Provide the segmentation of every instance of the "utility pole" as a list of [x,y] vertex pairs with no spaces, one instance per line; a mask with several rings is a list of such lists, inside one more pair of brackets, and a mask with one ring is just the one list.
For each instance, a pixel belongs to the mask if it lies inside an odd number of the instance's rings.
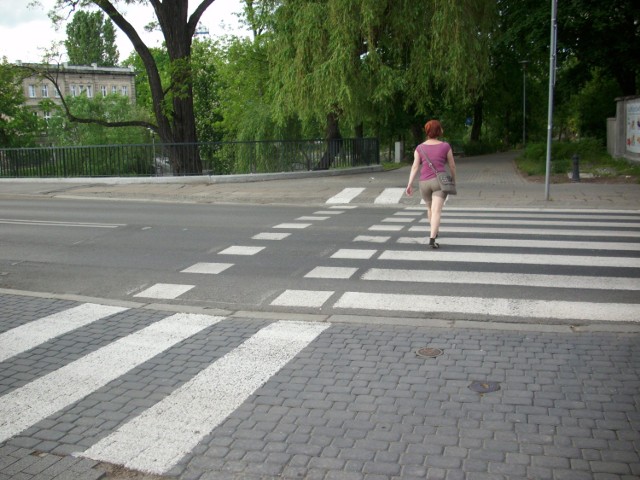
[[551,0],[551,25],[550,48],[549,84],[548,118],[547,135],[546,169],[545,182],[545,200],[549,201],[550,197],[549,187],[550,181],[551,159],[552,129],[553,131],[553,109],[556,63],[557,24],[557,0]]

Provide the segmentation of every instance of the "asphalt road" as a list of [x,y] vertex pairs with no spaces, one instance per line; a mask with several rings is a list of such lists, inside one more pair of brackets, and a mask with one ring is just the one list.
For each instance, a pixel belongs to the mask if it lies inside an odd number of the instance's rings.
[[[372,316],[461,320],[570,323],[633,320],[640,280],[637,216],[632,213],[596,215],[585,213],[572,215],[570,222],[563,213],[515,211],[511,213],[448,209],[445,218],[440,251],[429,251],[424,244],[426,224],[420,207],[338,207],[255,205],[215,205],[60,199],[2,200],[0,267],[0,288],[234,311],[243,310],[332,315],[349,314]],[[569,313],[579,302],[588,312],[590,303],[606,304],[622,305],[622,313],[611,318]],[[586,244],[584,236],[610,218],[612,235]],[[491,233],[493,229],[517,226],[536,234]],[[420,302],[432,297],[446,299],[444,305],[422,308]],[[563,307],[544,314],[543,303],[556,302]],[[169,292],[149,292],[160,284]],[[499,275],[497,282],[486,281],[489,275]],[[503,308],[494,302],[512,302]],[[456,230],[476,229],[470,233]],[[539,284],[529,282],[531,275]]]

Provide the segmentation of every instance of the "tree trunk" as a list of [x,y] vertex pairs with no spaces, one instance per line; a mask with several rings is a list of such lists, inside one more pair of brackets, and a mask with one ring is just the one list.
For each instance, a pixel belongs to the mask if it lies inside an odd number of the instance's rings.
[[327,115],[326,139],[327,143],[327,149],[320,161],[313,170],[328,170],[334,162],[335,158],[340,152],[342,144],[342,137],[339,130],[338,115],[332,112]]
[[471,142],[479,142],[480,140],[482,126],[483,120],[483,98],[481,97],[474,103],[474,109],[472,127],[470,137]]

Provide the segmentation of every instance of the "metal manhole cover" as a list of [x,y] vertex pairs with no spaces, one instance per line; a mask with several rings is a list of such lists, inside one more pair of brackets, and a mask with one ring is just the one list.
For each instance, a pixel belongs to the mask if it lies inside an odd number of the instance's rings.
[[421,348],[416,351],[416,355],[420,357],[433,358],[437,357],[443,354],[443,352],[441,349],[428,347],[424,347],[422,348]]
[[477,393],[481,393],[481,394],[494,392],[500,390],[500,384],[497,382],[486,382],[474,381],[469,385],[469,389]]

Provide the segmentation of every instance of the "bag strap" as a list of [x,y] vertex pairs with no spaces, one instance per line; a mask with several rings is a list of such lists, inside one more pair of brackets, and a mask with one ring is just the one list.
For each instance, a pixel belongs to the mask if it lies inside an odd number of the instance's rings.
[[423,144],[420,144],[418,147],[419,152],[425,157],[428,163],[433,170],[436,174],[436,175],[439,173],[430,160],[427,154],[426,155],[426,151],[420,148],[421,146],[422,148]]

